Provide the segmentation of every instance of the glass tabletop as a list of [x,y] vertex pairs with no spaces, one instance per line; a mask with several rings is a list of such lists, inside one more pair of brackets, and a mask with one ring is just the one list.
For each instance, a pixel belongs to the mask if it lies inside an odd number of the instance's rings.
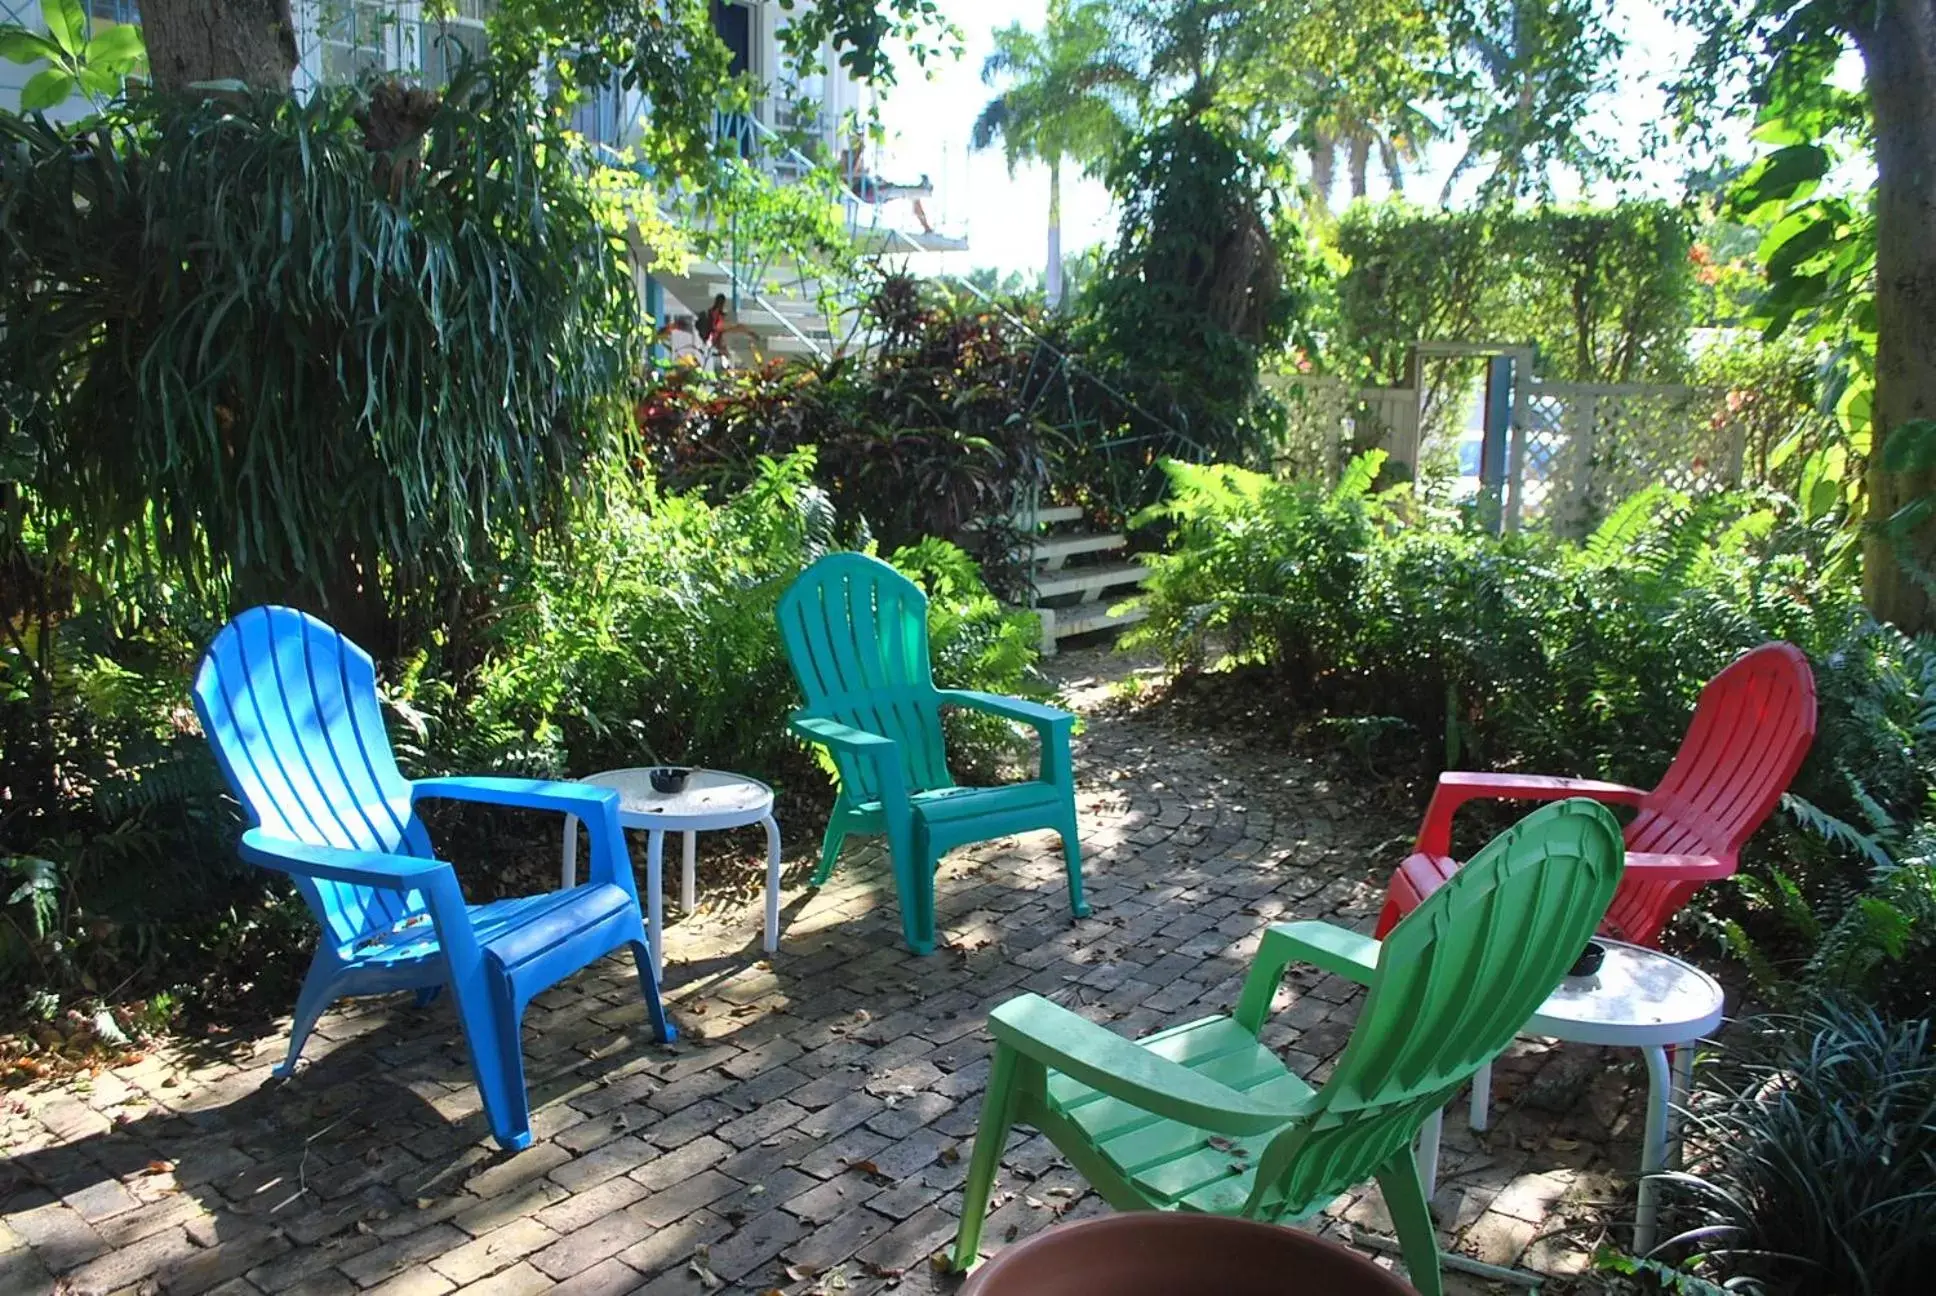
[[1655,950],[1600,938],[1606,954],[1600,969],[1590,977],[1566,977],[1541,1006],[1528,1031],[1565,1037],[1582,1030],[1598,1034],[1634,1031],[1649,1034],[1684,1029],[1702,1031],[1717,1024],[1725,1002],[1722,987],[1712,976],[1686,962]]
[[620,812],[629,818],[704,819],[745,814],[756,818],[771,809],[774,794],[767,785],[749,777],[724,771],[705,769],[693,769],[681,791],[665,794],[654,789],[649,778],[653,767],[636,767],[599,772],[579,781],[587,784],[613,788],[620,793]]

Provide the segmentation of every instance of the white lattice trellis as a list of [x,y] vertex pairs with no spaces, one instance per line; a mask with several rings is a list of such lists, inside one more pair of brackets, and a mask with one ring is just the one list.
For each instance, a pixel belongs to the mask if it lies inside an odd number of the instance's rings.
[[1281,474],[1335,483],[1348,457],[1372,448],[1386,448],[1394,461],[1410,465],[1416,460],[1418,431],[1417,396],[1413,388],[1357,388],[1336,379],[1311,376],[1274,375],[1264,378],[1265,386],[1276,394],[1287,412],[1284,436],[1273,449],[1273,467]]
[[1695,495],[1736,487],[1741,481],[1743,435],[1721,389],[1643,384],[1535,383],[1528,390],[1513,461],[1513,486],[1508,508],[1508,525],[1542,522],[1563,535],[1584,536],[1618,503],[1656,482]]

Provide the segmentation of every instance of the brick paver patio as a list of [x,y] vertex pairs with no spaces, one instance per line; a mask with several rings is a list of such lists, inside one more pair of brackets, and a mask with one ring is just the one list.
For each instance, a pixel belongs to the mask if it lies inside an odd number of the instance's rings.
[[[524,1035],[537,1143],[512,1157],[490,1145],[449,1011],[401,999],[361,1002],[324,1020],[294,1081],[269,1078],[287,1038],[270,1032],[215,1057],[175,1046],[89,1080],[13,1094],[0,1127],[0,1293],[401,1296],[631,1293],[956,1291],[930,1262],[951,1240],[989,1059],[983,1012],[1010,994],[1037,990],[1127,1035],[1230,1007],[1263,925],[1314,916],[1367,928],[1411,818],[1369,810],[1357,789],[1277,746],[1177,729],[1162,717],[1103,706],[1109,658],[1080,654],[1058,662],[1071,702],[1091,715],[1076,744],[1093,919],[1071,923],[1054,837],[1043,833],[951,854],[937,886],[944,950],[923,960],[901,948],[879,856],[854,851],[829,887],[809,894],[791,869],[779,955],[763,958],[753,906],[676,921],[668,930],[668,999],[683,1035],[670,1049],[650,1043],[629,966],[609,962],[539,998]],[[1639,1128],[1638,1069],[1633,1056],[1525,1043],[1498,1067],[1494,1129],[1478,1137],[1449,1120],[1436,1208],[1455,1250],[1548,1273],[1547,1292],[1596,1289],[1581,1272],[1609,1222],[1628,1219]],[[987,1247],[1105,1209],[1041,1137],[1018,1130],[1002,1167]],[[1355,988],[1303,968],[1288,978],[1266,1036],[1308,1078],[1323,1078],[1355,1018]],[[1375,1188],[1337,1201],[1317,1225],[1336,1236],[1388,1228]],[[1448,1274],[1453,1291],[1493,1290]]]

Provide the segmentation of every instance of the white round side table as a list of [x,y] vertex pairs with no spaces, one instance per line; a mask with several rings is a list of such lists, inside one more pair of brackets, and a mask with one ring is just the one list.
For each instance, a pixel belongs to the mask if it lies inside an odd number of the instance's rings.
[[[1669,1142],[1679,1145],[1679,1107],[1684,1104],[1691,1077],[1694,1045],[1720,1025],[1724,1009],[1724,990],[1712,976],[1688,963],[1653,949],[1595,937],[1607,952],[1599,970],[1591,976],[1564,979],[1520,1033],[1570,1042],[1640,1048],[1647,1065],[1649,1084],[1634,1242],[1634,1253],[1644,1255],[1653,1246],[1658,1207],[1658,1187],[1650,1177],[1666,1167]],[[1476,1131],[1487,1128],[1491,1072],[1487,1065],[1473,1076],[1468,1124]],[[1436,1114],[1422,1131],[1419,1161],[1429,1199],[1436,1167],[1439,1119]],[[1666,1052],[1670,1048],[1676,1052],[1671,1071]]]
[[[695,834],[762,823],[766,831],[768,860],[765,902],[764,949],[769,954],[777,949],[780,869],[780,838],[773,812],[774,794],[766,784],[746,776],[708,769],[694,769],[679,793],[660,793],[651,786],[649,766],[610,770],[588,776],[579,781],[619,792],[621,826],[648,831],[646,894],[648,939],[655,977],[662,979],[662,940],[663,922],[662,859],[664,834],[672,830],[683,834],[682,911],[690,913],[695,905]],[[566,889],[576,885],[578,819],[566,817],[561,882]]]

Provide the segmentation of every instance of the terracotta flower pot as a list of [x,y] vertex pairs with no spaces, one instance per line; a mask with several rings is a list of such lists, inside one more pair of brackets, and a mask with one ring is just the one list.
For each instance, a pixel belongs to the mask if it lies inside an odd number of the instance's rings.
[[1182,1212],[1133,1212],[1105,1216],[1050,1229],[1002,1251],[972,1274],[960,1296],[1417,1296],[1413,1288],[1353,1250],[1298,1229],[1240,1219]]

